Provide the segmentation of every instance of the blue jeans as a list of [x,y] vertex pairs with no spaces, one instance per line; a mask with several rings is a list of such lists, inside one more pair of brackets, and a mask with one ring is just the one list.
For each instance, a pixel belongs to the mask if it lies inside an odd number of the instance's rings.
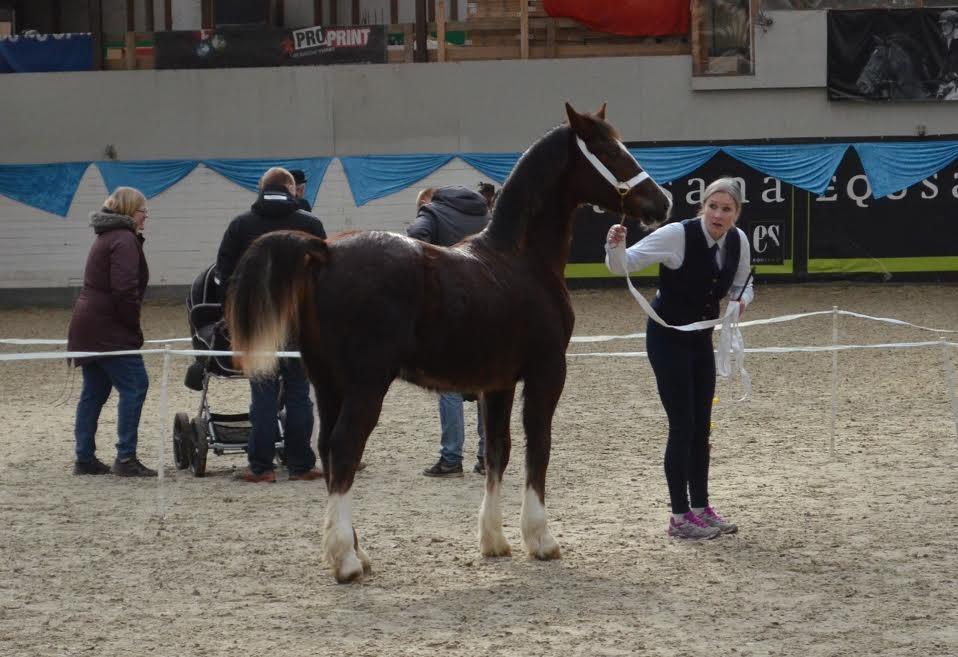
[[316,456],[309,443],[313,427],[313,406],[309,396],[309,384],[299,359],[280,359],[279,364],[279,374],[274,378],[250,381],[251,394],[250,415],[251,429],[247,446],[249,466],[254,473],[259,474],[274,468],[275,443],[279,440],[278,414],[280,407],[280,382],[282,381],[286,408],[285,446],[288,470],[292,473],[306,472],[315,466]]
[[[441,393],[439,400],[439,406],[441,429],[441,440],[440,459],[444,462],[452,464],[460,464],[463,459],[463,447],[465,438],[463,404],[463,396],[458,393]],[[477,405],[478,415],[477,430],[479,437],[477,452],[477,459],[481,461],[484,457],[485,436],[481,410]]]
[[113,388],[118,391],[117,420],[117,457],[121,459],[135,455],[138,441],[138,426],[144,401],[148,390],[148,378],[142,356],[136,355],[126,355],[101,358],[83,365],[82,370],[83,383],[75,419],[75,450],[77,462],[88,463],[94,459],[96,448],[95,439],[100,413]]

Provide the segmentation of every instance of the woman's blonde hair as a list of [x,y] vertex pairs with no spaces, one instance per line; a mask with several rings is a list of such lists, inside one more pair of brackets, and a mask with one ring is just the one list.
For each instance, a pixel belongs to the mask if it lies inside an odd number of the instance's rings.
[[743,201],[741,187],[736,179],[729,177],[723,177],[715,180],[705,188],[702,198],[702,205],[698,215],[704,214],[705,204],[709,197],[716,193],[723,192],[729,195],[734,201],[736,208],[736,220],[741,211]]
[[111,213],[132,217],[135,211],[145,206],[146,202],[146,198],[140,191],[130,187],[117,187],[104,202],[103,207]]

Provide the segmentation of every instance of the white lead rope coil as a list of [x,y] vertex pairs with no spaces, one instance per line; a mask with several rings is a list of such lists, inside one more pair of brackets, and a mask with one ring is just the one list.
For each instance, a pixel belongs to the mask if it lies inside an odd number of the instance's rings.
[[664,327],[686,332],[702,330],[719,326],[720,330],[719,344],[716,353],[716,371],[719,376],[730,377],[736,372],[740,375],[744,395],[737,401],[744,401],[750,398],[752,390],[750,377],[744,367],[745,350],[744,341],[738,325],[739,303],[730,301],[723,317],[712,320],[705,320],[679,326],[673,326],[664,321],[644,297],[634,286],[628,274],[625,258],[625,250],[620,246],[612,251],[625,275],[627,286],[631,294],[646,314],[654,321]]

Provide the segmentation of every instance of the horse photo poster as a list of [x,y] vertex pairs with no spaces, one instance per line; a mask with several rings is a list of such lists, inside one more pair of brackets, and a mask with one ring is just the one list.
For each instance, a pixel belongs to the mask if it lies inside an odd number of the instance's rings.
[[829,100],[892,101],[943,101],[958,100],[958,10],[950,8],[914,9],[828,11],[827,89]]

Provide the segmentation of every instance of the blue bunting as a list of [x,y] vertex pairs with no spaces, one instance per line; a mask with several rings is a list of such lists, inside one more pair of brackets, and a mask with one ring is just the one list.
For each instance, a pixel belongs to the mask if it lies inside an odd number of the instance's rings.
[[490,178],[501,184],[509,175],[522,153],[462,153],[457,156],[471,166]]
[[858,143],[854,145],[870,184],[873,197],[880,198],[904,189],[932,175],[947,166],[958,157],[958,141],[939,142]]
[[[657,182],[664,184],[695,171],[721,150],[752,168],[790,184],[817,194],[823,193],[851,144],[857,152],[876,199],[910,186],[936,173],[958,158],[958,141],[756,145],[730,146],[689,146],[634,148],[630,151]],[[151,198],[169,188],[190,173],[199,162],[246,189],[256,191],[260,177],[271,166],[302,169],[307,177],[306,198],[314,205],[331,157],[290,159],[230,159],[117,162],[96,162],[109,191],[121,185],[135,187]],[[357,207],[389,195],[416,183],[457,157],[501,185],[521,155],[517,153],[462,153],[442,154],[356,156],[340,158]],[[62,216],[67,215],[79,182],[90,162],[0,165],[0,194],[25,204]]]
[[385,155],[340,157],[356,206],[361,206],[372,200],[384,197],[410,186],[426,177],[452,160],[455,155],[427,154],[419,155]]
[[107,189],[111,194],[117,187],[124,186],[136,188],[148,198],[153,198],[178,182],[191,173],[199,162],[195,160],[160,160],[156,161],[134,161],[130,162],[108,161],[97,162],[96,165],[102,176]]
[[630,152],[655,181],[661,184],[665,184],[688,174],[702,166],[718,152],[719,148],[710,146],[682,146],[678,147],[666,147],[632,148]]
[[222,159],[202,160],[203,164],[240,186],[254,192],[258,191],[258,183],[263,174],[271,167],[282,167],[288,169],[302,169],[306,175],[307,181],[304,197],[314,205],[318,191],[332,158],[327,157],[317,158],[281,159]]
[[753,168],[785,182],[820,195],[826,190],[849,145],[839,144],[793,145],[766,145],[726,146],[722,148],[724,152]]
[[73,163],[16,165],[0,165],[0,194],[25,204],[63,217],[67,215],[79,183],[90,163],[85,161]]

